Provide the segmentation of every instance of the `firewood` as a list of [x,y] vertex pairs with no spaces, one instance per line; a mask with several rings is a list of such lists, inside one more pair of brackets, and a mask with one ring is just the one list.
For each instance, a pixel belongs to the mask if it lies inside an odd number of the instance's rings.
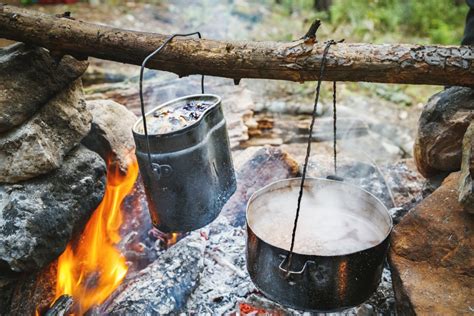
[[45,316],[58,316],[69,315],[70,311],[70,309],[72,306],[74,302],[72,297],[68,295],[62,295],[55,301],[53,305],[44,315]]

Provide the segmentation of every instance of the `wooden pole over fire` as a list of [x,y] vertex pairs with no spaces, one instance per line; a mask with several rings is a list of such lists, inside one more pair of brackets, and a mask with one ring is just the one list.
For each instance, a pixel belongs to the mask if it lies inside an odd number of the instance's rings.
[[[182,76],[198,74],[230,78],[238,81],[243,78],[276,79],[300,82],[317,80],[324,46],[323,42],[315,43],[304,39],[290,42],[219,41],[204,39],[175,39],[157,56],[148,63],[149,68],[172,72]],[[330,48],[324,79],[330,81],[358,81],[388,83],[423,84],[461,86],[474,86],[474,46],[427,46],[400,44],[387,44],[383,45],[348,43],[340,43]],[[80,58],[93,57],[131,64],[140,65],[144,58],[162,44],[168,36],[159,34],[126,30],[75,20],[67,15],[59,16],[49,15],[8,5],[0,5],[0,37],[45,47],[52,51],[70,54]]]

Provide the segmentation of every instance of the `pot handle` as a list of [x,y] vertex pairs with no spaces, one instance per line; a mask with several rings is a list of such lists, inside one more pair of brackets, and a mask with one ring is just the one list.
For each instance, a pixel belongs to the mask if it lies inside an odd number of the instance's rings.
[[301,270],[297,271],[291,271],[289,267],[286,270],[284,267],[286,262],[288,258],[288,256],[281,255],[283,258],[279,266],[279,270],[284,273],[286,277],[297,275],[302,275],[305,271],[308,265],[311,264],[315,264],[315,261],[309,260],[305,262]]
[[[185,37],[194,35],[198,35],[200,39],[202,38],[200,32],[192,32],[194,33],[182,34],[174,34],[169,37],[165,40],[161,46],[151,53],[143,60],[140,71],[139,86],[139,92],[141,107],[141,111],[144,130],[146,141],[146,145],[148,160],[150,167],[156,175],[158,180],[163,176],[169,175],[172,171],[171,166],[167,165],[161,165],[157,163],[152,162],[151,154],[150,152],[149,137],[147,129],[146,118],[144,106],[143,89],[143,79],[144,69],[146,65],[149,60],[163,49],[173,38],[178,37]],[[201,82],[201,93],[204,94],[204,75],[202,75]]]

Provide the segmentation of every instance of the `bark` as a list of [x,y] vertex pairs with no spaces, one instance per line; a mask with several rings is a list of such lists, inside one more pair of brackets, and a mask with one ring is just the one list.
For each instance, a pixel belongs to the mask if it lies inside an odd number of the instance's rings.
[[[150,61],[148,67],[175,73],[181,76],[200,74],[231,78],[238,80],[244,78],[277,79],[300,82],[314,80],[318,77],[324,43],[313,44],[309,41],[271,42],[220,41],[176,38],[161,53]],[[474,86],[474,46],[425,46],[401,44],[385,45],[347,43],[340,43],[330,49],[324,80],[334,81],[358,81],[391,83]],[[147,55],[156,49],[168,36],[159,34],[131,31],[83,22],[67,17],[52,16],[4,4],[0,9],[0,37],[45,47],[53,51],[57,51],[75,56],[92,57],[139,65]]]

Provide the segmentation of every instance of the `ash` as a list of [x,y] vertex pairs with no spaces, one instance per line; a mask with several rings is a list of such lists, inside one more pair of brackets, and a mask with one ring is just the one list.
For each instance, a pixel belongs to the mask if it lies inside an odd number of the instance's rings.
[[224,314],[233,311],[238,301],[245,299],[248,295],[256,291],[247,272],[245,264],[245,229],[240,227],[236,228],[231,225],[225,217],[220,217],[217,221],[211,224],[211,228],[209,238],[205,252],[204,266],[199,285],[189,299],[186,305],[186,311],[191,313],[195,312],[201,315],[209,315]]

